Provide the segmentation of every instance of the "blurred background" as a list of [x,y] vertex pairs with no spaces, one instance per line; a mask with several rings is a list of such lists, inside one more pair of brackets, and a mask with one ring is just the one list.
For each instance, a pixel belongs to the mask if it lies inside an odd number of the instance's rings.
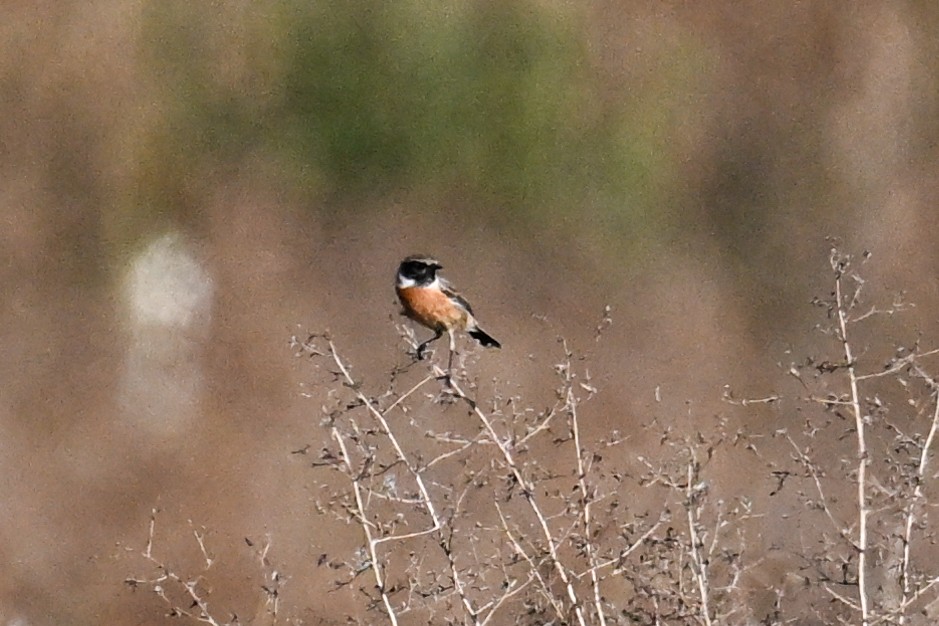
[[[829,236],[849,253],[871,252],[865,271],[871,294],[903,292],[919,306],[889,332],[872,332],[865,344],[936,336],[939,300],[939,5],[931,1],[860,3],[475,1],[462,3],[114,1],[5,2],[0,8],[0,346],[0,479],[4,504],[0,518],[0,624],[164,624],[165,607],[153,594],[127,589],[123,579],[150,572],[142,561],[151,509],[159,508],[155,540],[168,560],[192,552],[192,528],[208,528],[207,545],[220,559],[211,597],[221,613],[253,614],[259,570],[243,539],[272,541],[270,557],[289,577],[281,609],[300,623],[339,623],[362,602],[330,586],[335,574],[315,562],[346,533],[353,547],[359,533],[316,511],[317,474],[290,452],[321,440],[320,406],[307,361],[295,358],[289,338],[327,330],[363,380],[379,391],[389,369],[407,362],[391,283],[399,260],[411,252],[436,255],[504,349],[478,356],[479,381],[503,380],[531,405],[549,402],[559,335],[594,356],[590,368],[601,393],[590,407],[593,436],[655,417],[682,429],[723,412],[722,385],[755,396],[769,394],[797,355],[817,352],[812,297],[830,292]],[[799,418],[778,407],[735,414],[740,427],[757,434]],[[612,306],[612,326],[597,345],[592,339],[605,305]]]

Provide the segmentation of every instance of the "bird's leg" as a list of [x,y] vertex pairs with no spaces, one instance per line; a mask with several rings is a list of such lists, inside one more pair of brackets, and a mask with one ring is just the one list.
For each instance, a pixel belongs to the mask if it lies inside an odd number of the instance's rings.
[[424,352],[427,346],[438,339],[442,336],[443,332],[442,330],[438,329],[433,337],[422,343],[418,346],[416,351],[417,359],[419,360],[423,359]]
[[455,338],[454,334],[452,330],[448,330],[449,344],[449,355],[447,372],[448,378],[451,374],[452,370],[452,364],[455,351]]

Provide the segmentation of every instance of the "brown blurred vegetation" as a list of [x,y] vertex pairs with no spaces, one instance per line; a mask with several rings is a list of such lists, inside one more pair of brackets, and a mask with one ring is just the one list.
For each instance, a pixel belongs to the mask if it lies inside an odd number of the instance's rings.
[[[866,271],[872,293],[905,292],[919,307],[860,341],[869,346],[939,337],[934,311],[939,302],[939,6],[929,1],[869,3],[578,3],[484,0],[463,4],[256,2],[6,2],[0,9],[0,251],[2,377],[0,459],[6,505],[0,523],[0,623],[163,624],[165,607],[151,595],[127,590],[121,581],[138,571],[151,508],[160,508],[156,537],[177,562],[198,564],[187,520],[209,529],[208,544],[219,560],[211,601],[247,617],[256,609],[257,568],[243,538],[272,538],[271,558],[289,577],[283,611],[310,625],[359,611],[358,599],[332,589],[332,573],[316,565],[318,554],[355,548],[358,532],[314,511],[317,476],[290,452],[318,439],[319,399],[301,396],[308,366],[287,348],[290,335],[327,328],[365,381],[408,359],[395,332],[391,281],[397,261],[410,252],[436,253],[505,349],[480,358],[479,381],[500,380],[533,406],[550,390],[557,334],[594,351],[593,374],[602,392],[590,409],[593,436],[655,416],[679,429],[727,410],[719,401],[722,384],[759,395],[813,347],[811,297],[829,291],[826,236],[838,237],[846,249],[873,252]],[[134,262],[162,240],[177,260],[147,271],[145,314],[133,307]],[[734,415],[752,433],[800,420],[783,409],[754,409]],[[605,304],[613,305],[614,325],[594,350],[592,331]]]

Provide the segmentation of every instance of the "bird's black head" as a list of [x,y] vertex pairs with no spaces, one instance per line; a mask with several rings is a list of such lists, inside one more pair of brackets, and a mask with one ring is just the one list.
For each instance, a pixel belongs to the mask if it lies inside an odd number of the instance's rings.
[[398,272],[398,286],[418,286],[427,285],[433,282],[436,276],[436,271],[443,268],[435,259],[430,257],[413,255],[408,257],[401,262]]

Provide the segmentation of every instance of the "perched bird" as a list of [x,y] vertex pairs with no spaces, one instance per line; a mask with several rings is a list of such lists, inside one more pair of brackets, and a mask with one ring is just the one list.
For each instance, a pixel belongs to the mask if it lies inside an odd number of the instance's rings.
[[501,344],[478,326],[470,304],[443,279],[436,274],[442,267],[436,259],[415,254],[404,259],[399,266],[396,281],[396,291],[406,316],[435,332],[432,338],[420,344],[417,349],[417,357],[422,359],[424,351],[428,345],[442,336],[444,332],[448,332],[450,347],[450,367],[455,347],[453,330],[463,330],[485,347],[501,348]]

